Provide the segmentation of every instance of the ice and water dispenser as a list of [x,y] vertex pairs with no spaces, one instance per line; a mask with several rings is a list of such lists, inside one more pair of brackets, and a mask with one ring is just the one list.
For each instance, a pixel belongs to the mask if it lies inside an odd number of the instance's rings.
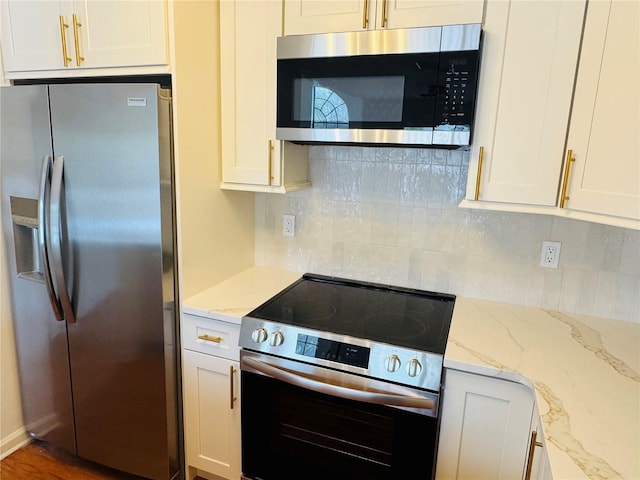
[[27,198],[10,196],[11,214],[15,247],[16,265],[18,277],[39,282],[44,282],[44,277],[42,271],[42,262],[39,244],[38,205],[38,200]]

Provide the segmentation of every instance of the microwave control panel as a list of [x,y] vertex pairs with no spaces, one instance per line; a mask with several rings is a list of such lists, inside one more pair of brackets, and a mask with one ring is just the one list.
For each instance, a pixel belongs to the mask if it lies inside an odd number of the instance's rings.
[[467,52],[444,52],[440,53],[439,84],[439,93],[436,104],[435,123],[435,128],[467,129],[471,126],[474,113],[477,88],[477,77],[479,56],[477,51],[469,51]]

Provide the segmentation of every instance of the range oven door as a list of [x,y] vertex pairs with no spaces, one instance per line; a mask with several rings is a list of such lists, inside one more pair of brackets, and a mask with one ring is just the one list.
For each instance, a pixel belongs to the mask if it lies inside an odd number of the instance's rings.
[[[254,480],[324,480],[328,479],[363,480],[429,479],[433,478],[438,432],[437,404],[438,395],[426,392],[424,396],[413,394],[406,396],[399,393],[404,387],[384,383],[388,391],[380,389],[361,377],[270,356],[242,350],[241,355],[242,407],[242,462],[243,478]],[[404,404],[396,407],[375,403],[379,401]],[[357,386],[362,393],[347,393]],[[330,394],[333,388],[337,388],[338,396]]]

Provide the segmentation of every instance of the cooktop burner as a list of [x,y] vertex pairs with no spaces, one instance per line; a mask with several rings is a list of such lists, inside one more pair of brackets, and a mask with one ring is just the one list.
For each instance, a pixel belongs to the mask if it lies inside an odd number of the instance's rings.
[[455,296],[451,295],[310,274],[305,274],[302,278],[250,313],[250,317],[327,332],[434,353],[444,354],[455,300]]

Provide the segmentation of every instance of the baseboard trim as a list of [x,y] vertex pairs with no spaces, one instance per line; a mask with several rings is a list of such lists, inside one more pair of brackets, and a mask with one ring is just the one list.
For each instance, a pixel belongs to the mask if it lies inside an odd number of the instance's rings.
[[31,438],[24,427],[12,433],[5,437],[0,440],[0,459],[3,459],[15,451],[31,442]]

